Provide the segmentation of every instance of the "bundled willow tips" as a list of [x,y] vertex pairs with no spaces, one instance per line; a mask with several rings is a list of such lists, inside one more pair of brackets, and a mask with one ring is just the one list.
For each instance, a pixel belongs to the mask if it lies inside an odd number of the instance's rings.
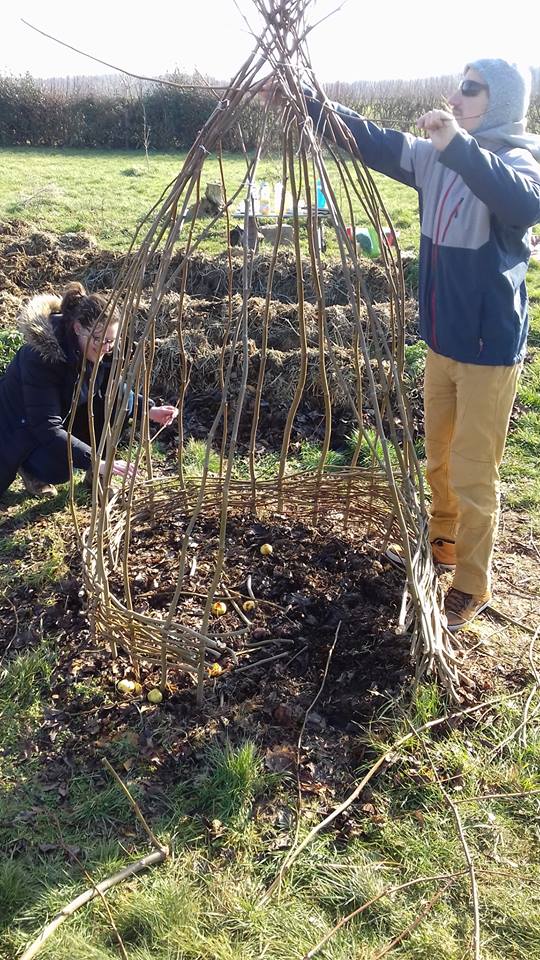
[[[307,50],[309,0],[253,0],[264,24],[252,55],[240,69],[194,143],[179,174],[139,229],[139,247],[118,278],[109,306],[122,316],[106,397],[107,426],[93,453],[105,461],[104,488],[110,486],[116,447],[123,431],[126,390],[143,396],[139,411],[135,409],[126,458],[137,468],[137,479],[124,481],[111,500],[100,495],[100,482],[95,478],[90,520],[80,538],[94,631],[112,646],[128,649],[136,667],[142,658],[161,664],[163,685],[171,663],[196,674],[200,700],[207,666],[229,648],[229,635],[211,630],[211,611],[226,565],[228,518],[233,509],[262,517],[273,512],[320,521],[324,517],[360,536],[368,532],[381,549],[390,536],[401,543],[407,574],[398,628],[409,631],[418,674],[436,673],[452,696],[457,696],[460,676],[441,612],[441,592],[431,558],[421,472],[414,447],[409,407],[403,379],[405,337],[404,288],[399,247],[385,244],[383,228],[393,229],[378,191],[345,126],[326,101],[324,109],[325,148],[307,113],[302,84],[305,77],[324,99],[313,73]],[[199,480],[187,478],[184,460],[185,432],[183,414],[190,387],[191,358],[185,342],[184,309],[190,262],[211,229],[221,228],[228,266],[219,380],[221,395],[208,435]],[[265,302],[256,319],[260,343],[256,376],[250,366],[250,304],[255,255],[248,242],[254,214],[253,187],[264,151],[270,104],[261,111],[258,150],[253,158],[246,156],[242,185],[229,195],[220,141],[233,124],[240,129],[245,108],[254,100],[267,70],[280,93],[282,200],[276,218],[278,234],[269,263]],[[296,330],[298,346],[295,385],[281,439],[277,478],[263,481],[258,478],[257,455],[262,403],[272,401],[272,385],[267,376],[273,286],[286,195],[291,197],[297,293]],[[156,323],[164,297],[177,293],[176,340],[180,411],[177,478],[163,479],[155,469],[147,403],[156,355]],[[160,525],[172,517],[184,517],[184,532],[175,572],[175,586],[166,614],[158,616],[136,610],[131,591],[134,527]],[[314,291],[318,377],[324,403],[324,429],[318,466],[303,475],[291,475],[288,467],[293,430],[309,377],[303,250],[307,251]],[[345,352],[336,324],[329,322],[317,225],[317,180],[322,184],[335,234],[352,317],[352,344]],[[219,541],[198,625],[186,625],[182,602],[187,590],[190,537],[203,517],[214,516],[219,526]],[[384,326],[370,299],[354,236],[354,207],[377,231],[389,292],[389,318]],[[338,386],[359,434],[351,467],[329,471],[325,468],[331,440],[333,408],[329,381]],[[218,157],[223,204],[210,220],[199,217],[206,160]],[[243,203],[242,294],[232,294],[233,259],[228,239],[234,212]],[[233,469],[241,429],[245,435],[248,418],[248,480],[235,480]],[[142,332],[135,321],[148,265],[156,275]],[[361,445],[371,448],[371,467],[359,467]],[[219,444],[219,471],[209,468]],[[367,430],[365,415],[367,407],[376,428]],[[352,239],[345,222],[353,222]]]

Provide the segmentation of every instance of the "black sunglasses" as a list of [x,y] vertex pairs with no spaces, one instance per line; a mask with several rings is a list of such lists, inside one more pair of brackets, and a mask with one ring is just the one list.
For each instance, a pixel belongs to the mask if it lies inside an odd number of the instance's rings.
[[489,91],[488,85],[475,80],[466,78],[461,81],[458,88],[464,97],[475,97],[483,90]]

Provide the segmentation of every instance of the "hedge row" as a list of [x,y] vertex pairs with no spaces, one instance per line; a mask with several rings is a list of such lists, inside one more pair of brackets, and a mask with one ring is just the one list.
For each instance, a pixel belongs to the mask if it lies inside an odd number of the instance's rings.
[[[122,149],[141,149],[146,145],[155,150],[188,149],[215,107],[215,98],[205,90],[179,90],[169,87],[157,87],[141,92],[140,96],[89,94],[68,96],[46,90],[31,77],[0,77],[0,146],[27,145]],[[420,89],[417,94],[384,96],[366,98],[352,92],[343,94],[343,102],[378,121],[403,130],[411,130],[417,117],[433,106],[433,93]],[[241,122],[243,139],[249,150],[257,145],[261,112],[258,104],[251,104],[242,115]],[[265,132],[270,146],[276,146],[280,140],[278,115],[273,115]],[[540,132],[540,96],[536,96],[532,103],[529,118],[529,129]],[[239,130],[233,128],[222,145],[225,150],[241,149]]]

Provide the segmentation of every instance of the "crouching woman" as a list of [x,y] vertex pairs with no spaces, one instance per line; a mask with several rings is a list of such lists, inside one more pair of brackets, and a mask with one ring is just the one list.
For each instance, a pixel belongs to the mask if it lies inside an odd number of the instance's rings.
[[[100,437],[104,422],[105,393],[110,367],[107,357],[113,349],[119,331],[119,316],[107,312],[107,299],[97,294],[87,294],[80,283],[70,283],[61,297],[40,294],[28,302],[19,319],[19,327],[25,340],[0,379],[0,497],[19,475],[28,493],[34,496],[53,496],[56,492],[53,484],[67,482],[70,474],[68,448],[70,443],[73,467],[90,473],[95,468],[102,474],[105,466],[104,460],[94,465],[90,443],[88,400],[94,365],[99,364],[93,384],[92,411],[96,440]],[[151,405],[149,419],[162,426],[170,424],[178,414],[176,407]],[[118,458],[114,463],[113,474],[131,476],[132,467]],[[68,430],[74,401],[77,405],[70,436]],[[85,373],[81,389],[77,394],[76,388],[83,368]]]

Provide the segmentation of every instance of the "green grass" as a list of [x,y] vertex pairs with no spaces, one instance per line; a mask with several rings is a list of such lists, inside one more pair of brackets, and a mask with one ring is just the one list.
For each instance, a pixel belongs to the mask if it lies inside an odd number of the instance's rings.
[[540,529],[540,478],[538,470],[540,455],[540,263],[534,260],[530,266],[527,279],[530,305],[530,326],[528,355],[518,387],[518,400],[524,408],[517,420],[510,429],[505,457],[502,465],[501,474],[506,502],[513,508],[530,514],[532,527],[537,533]]
[[[59,579],[67,572],[66,555],[66,529],[71,530],[71,518],[68,511],[60,512],[58,507],[66,507],[69,494],[69,487],[66,483],[60,489],[58,495],[46,505],[34,500],[31,506],[27,500],[19,514],[15,529],[5,535],[2,528],[7,521],[7,516],[0,524],[0,591],[9,588],[13,589],[22,583],[34,589],[46,588],[48,584]],[[13,502],[17,498],[16,490],[12,488],[5,500]],[[43,524],[43,517],[48,518],[47,522]]]
[[27,712],[40,702],[43,696],[48,690],[48,685],[54,661],[54,652],[48,644],[44,643],[37,647],[18,654],[11,659],[8,671],[0,689],[0,714],[4,717],[8,715],[10,720]]
[[[286,467],[287,474],[316,470],[320,466],[321,454],[320,445],[307,441],[302,441],[293,448],[287,460]],[[185,444],[183,465],[186,477],[200,477],[203,472],[206,455],[206,441],[191,439]],[[277,479],[279,471],[280,453],[271,452],[255,458],[255,476],[261,480]],[[329,469],[346,465],[350,462],[355,442],[352,437],[347,451],[328,450],[324,466]],[[250,479],[249,463],[246,457],[235,457],[232,469],[233,479],[244,480]],[[212,449],[209,457],[208,468],[211,475],[218,476],[220,471],[220,457],[218,451]],[[370,448],[366,440],[362,453],[365,461]],[[223,470],[227,469],[225,464]]]
[[0,377],[4,373],[7,366],[10,361],[23,342],[22,335],[16,331],[8,329],[4,329],[0,331]]
[[[16,148],[0,148],[0,162],[3,172],[0,188],[0,220],[16,218],[57,233],[85,231],[93,235],[101,247],[117,250],[127,249],[135,230],[182,168],[186,153],[164,153],[152,156],[147,167],[143,155],[132,152],[30,148]],[[414,191],[376,175],[376,179],[393,214],[403,248],[413,248],[418,242],[417,199]],[[238,189],[245,172],[245,161],[240,155],[230,154],[223,157],[228,193]],[[256,180],[274,183],[282,178],[281,161],[270,157],[262,157]],[[202,178],[202,191],[208,182],[220,182],[219,163],[213,155],[206,160]],[[213,253],[225,247],[224,224],[212,231],[203,248]],[[329,252],[338,253],[332,232],[328,230]],[[344,204],[343,193],[336,175],[333,179],[338,198]],[[354,204],[358,224],[366,222],[359,205]]]
[[[289,960],[300,957],[344,916],[385,889],[424,876],[461,872],[425,921],[404,942],[398,954],[407,960],[463,957],[472,929],[469,887],[463,849],[432,767],[458,804],[477,875],[484,960],[537,960],[540,955],[540,860],[538,846],[539,802],[536,796],[478,801],[477,794],[538,789],[539,735],[532,729],[527,752],[514,738],[486,765],[486,755],[504,741],[520,719],[523,696],[493,712],[490,722],[436,736],[422,735],[392,757],[392,762],[376,782],[368,806],[356,805],[347,814],[354,833],[346,843],[333,828],[315,839],[284,878],[281,894],[263,904],[260,898],[280,867],[282,840],[290,840],[289,828],[262,825],[254,803],[264,797],[271,809],[292,800],[285,785],[263,774],[262,755],[250,741],[207,749],[201,760],[201,772],[183,783],[181,799],[174,797],[155,828],[162,841],[172,842],[172,857],[164,864],[108,894],[111,911],[130,960],[169,960],[174,957],[202,960],[258,959]],[[0,869],[0,957],[11,958],[52,915],[89,884],[78,863],[69,863],[60,848],[57,853],[27,854],[5,861]],[[100,779],[77,778],[71,783],[69,808],[57,812],[65,843],[82,847],[78,855],[95,881],[113,873],[130,858],[118,846],[114,834],[133,817],[117,787]],[[424,883],[378,901],[331,940],[323,956],[343,960],[353,956],[368,959],[409,925],[439,884]],[[41,955],[52,960],[107,960],[118,955],[114,935],[101,903],[97,902],[81,910],[58,930]],[[406,714],[401,710],[378,725],[378,732],[365,738],[368,749],[364,769],[403,731],[439,712],[438,694],[432,686],[418,691]],[[320,817],[316,806],[305,802],[301,839]],[[55,832],[38,820],[36,842],[52,841]],[[145,845],[139,840],[132,855],[143,854]],[[37,801],[29,784],[28,804]]]
[[[369,428],[362,434],[356,429],[346,439],[346,446],[341,450],[330,449],[326,456],[324,466],[327,471],[349,465],[359,445],[358,464],[367,468],[374,462],[374,458],[383,461],[383,450],[381,441],[377,438],[374,430]],[[321,445],[305,440],[293,446],[286,462],[286,474],[290,474],[316,470],[320,467],[321,457]],[[186,477],[198,477],[202,476],[206,455],[206,442],[190,439],[185,446],[184,457],[184,469]],[[258,457],[255,462],[255,476],[261,480],[268,480],[277,478],[279,471],[279,453],[268,453]],[[236,457],[233,464],[232,475],[235,479],[246,480],[250,477],[248,460],[243,457]],[[212,448],[209,458],[209,471],[211,475],[218,476],[220,469],[220,459],[218,451]],[[390,460],[395,466],[398,462],[394,449],[390,444],[389,448]]]
[[10,149],[2,148],[0,153],[4,174],[0,188],[0,218],[5,219],[16,218],[33,223],[39,228],[61,233],[85,231],[94,236],[100,245],[113,249],[124,249],[128,246],[136,226],[155,203],[166,186],[176,175],[181,167],[183,157],[172,154],[162,156],[140,177],[126,176],[126,170],[133,167],[134,155],[129,153],[25,148]]
[[218,819],[227,822],[240,819],[245,819],[255,798],[264,791],[265,786],[271,779],[264,775],[262,760],[254,744],[250,742],[245,742],[236,747],[227,744],[224,748],[215,747],[210,749],[208,756],[209,766],[196,791],[196,808],[205,812]]

